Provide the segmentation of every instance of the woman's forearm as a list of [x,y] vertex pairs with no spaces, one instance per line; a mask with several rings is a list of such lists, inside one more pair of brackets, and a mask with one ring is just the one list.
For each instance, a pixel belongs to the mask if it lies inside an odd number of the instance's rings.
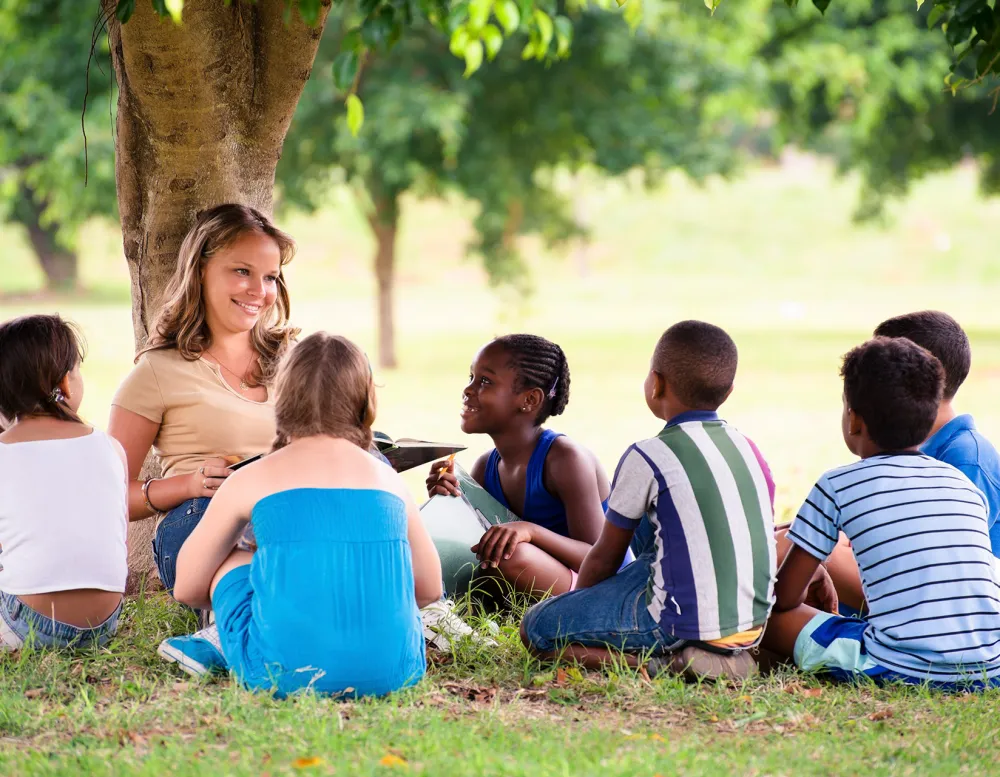
[[[158,513],[164,513],[169,511],[191,498],[188,492],[188,477],[184,475],[152,480],[148,487],[147,494],[149,502]],[[155,514],[146,504],[146,498],[143,494],[143,482],[136,481],[129,484],[129,513],[130,521],[140,520]]]

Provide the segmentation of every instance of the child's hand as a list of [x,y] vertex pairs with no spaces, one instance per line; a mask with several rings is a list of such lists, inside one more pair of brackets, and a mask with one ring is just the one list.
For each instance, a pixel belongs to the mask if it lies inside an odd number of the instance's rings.
[[482,568],[497,567],[501,561],[509,559],[519,543],[532,541],[531,523],[519,521],[491,526],[476,545],[471,548],[481,563]]
[[454,457],[433,463],[426,484],[428,495],[432,497],[436,495],[455,496],[461,496],[461,490],[458,479],[454,472]]
[[834,584],[830,575],[825,566],[820,564],[813,576],[807,589],[804,603],[822,611],[838,615],[839,605],[839,598]]

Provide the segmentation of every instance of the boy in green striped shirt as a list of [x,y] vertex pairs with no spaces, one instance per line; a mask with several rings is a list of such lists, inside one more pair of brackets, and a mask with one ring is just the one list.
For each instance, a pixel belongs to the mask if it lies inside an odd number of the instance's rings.
[[[669,328],[657,342],[643,390],[648,408],[667,424],[657,436],[633,444],[623,455],[616,470],[603,532],[582,565],[576,590],[543,602],[528,610],[521,627],[522,640],[536,654],[549,658],[561,655],[596,668],[622,651],[630,665],[639,666],[641,656],[652,656],[647,667],[652,674],[668,669],[703,677],[746,677],[755,667],[746,650],[758,642],[772,605],[776,563],[773,522],[774,485],[769,470],[754,443],[718,417],[716,410],[731,394],[737,365],[737,349],[730,336],[719,327],[699,321],[683,321]],[[630,545],[637,556],[636,561],[615,575]]]

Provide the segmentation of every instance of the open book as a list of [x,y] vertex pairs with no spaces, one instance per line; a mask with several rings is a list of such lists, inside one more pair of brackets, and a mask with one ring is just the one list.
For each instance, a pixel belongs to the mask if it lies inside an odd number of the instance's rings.
[[462,596],[468,591],[477,563],[475,555],[470,548],[478,542],[491,525],[520,520],[517,516],[497,501],[462,468],[457,463],[454,470],[462,491],[461,497],[435,495],[421,507],[421,516],[440,556],[446,594],[450,596]]
[[383,433],[375,431],[373,441],[380,453],[387,458],[394,469],[399,473],[443,458],[466,449],[464,445],[423,441],[410,438],[401,438],[394,441]]

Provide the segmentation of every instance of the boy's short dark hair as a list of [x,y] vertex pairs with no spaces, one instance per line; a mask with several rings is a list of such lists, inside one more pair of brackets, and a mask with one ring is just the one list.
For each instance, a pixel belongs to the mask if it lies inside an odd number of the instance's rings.
[[886,337],[906,337],[927,350],[941,362],[945,372],[944,399],[951,400],[967,377],[971,366],[971,347],[966,333],[954,318],[942,311],[926,310],[894,317],[882,322],[875,330],[874,335]]
[[666,378],[680,401],[692,409],[715,410],[724,402],[733,385],[738,361],[737,347],[731,337],[720,327],[700,321],[686,320],[675,324],[666,330],[657,342],[652,361],[652,369]]
[[854,348],[844,356],[841,372],[847,405],[864,420],[869,436],[882,450],[901,450],[917,446],[924,442],[934,424],[943,392],[944,370],[939,360],[927,350],[906,338],[894,338],[878,336]]

